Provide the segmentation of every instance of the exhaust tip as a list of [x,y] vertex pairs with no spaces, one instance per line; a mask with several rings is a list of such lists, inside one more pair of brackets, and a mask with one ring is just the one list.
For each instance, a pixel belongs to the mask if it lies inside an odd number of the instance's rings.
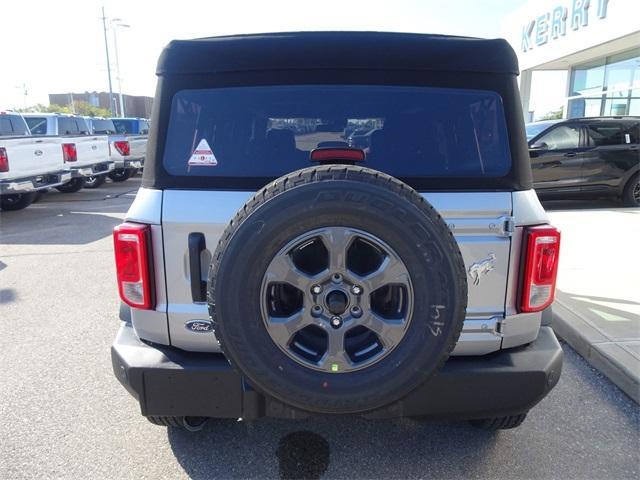
[[187,416],[183,418],[182,422],[185,429],[191,432],[196,432],[202,430],[208,421],[208,417],[203,417]]

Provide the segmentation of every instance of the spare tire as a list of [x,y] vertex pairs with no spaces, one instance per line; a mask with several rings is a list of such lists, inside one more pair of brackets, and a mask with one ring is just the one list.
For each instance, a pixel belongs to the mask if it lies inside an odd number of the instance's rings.
[[285,403],[306,411],[328,413],[351,413],[367,411],[390,404],[422,384],[443,365],[457,341],[466,313],[467,287],[463,260],[455,239],[437,211],[412,188],[390,176],[367,168],[335,165],[307,168],[280,178],[263,188],[242,207],[221,236],[209,273],[208,301],[216,335],[228,360],[255,388]]

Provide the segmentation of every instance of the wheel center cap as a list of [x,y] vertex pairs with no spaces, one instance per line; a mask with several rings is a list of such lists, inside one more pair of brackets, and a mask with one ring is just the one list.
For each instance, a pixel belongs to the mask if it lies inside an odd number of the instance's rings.
[[341,315],[346,310],[348,302],[348,298],[346,294],[339,290],[332,290],[326,297],[326,302],[328,310],[334,315]]

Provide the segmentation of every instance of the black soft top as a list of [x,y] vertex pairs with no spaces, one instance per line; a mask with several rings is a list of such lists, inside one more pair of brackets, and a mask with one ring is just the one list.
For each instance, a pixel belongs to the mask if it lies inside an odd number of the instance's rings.
[[327,69],[346,69],[419,70],[453,72],[502,73],[517,75],[519,70],[516,54],[505,40],[426,34],[374,32],[291,32],[213,37],[189,40],[174,40],[164,49],[157,66],[157,75],[218,73],[268,70]]
[[510,191],[532,189],[531,170],[517,80],[518,65],[515,53],[505,40],[424,34],[373,32],[301,32],[240,35],[172,41],[163,51],[157,65],[158,83],[153,110],[142,186],[153,188],[255,190],[275,179],[261,177],[237,179],[173,175],[164,168],[163,160],[173,97],[178,92],[188,90],[258,86],[308,85],[382,85],[464,89],[496,92],[502,100],[512,163],[511,169],[504,177],[400,178],[418,190],[477,190]]

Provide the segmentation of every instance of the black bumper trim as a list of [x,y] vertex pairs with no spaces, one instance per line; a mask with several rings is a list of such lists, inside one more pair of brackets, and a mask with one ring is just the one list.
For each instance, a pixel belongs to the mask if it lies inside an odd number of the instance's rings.
[[[230,366],[222,354],[185,352],[171,347],[147,344],[139,340],[130,324],[123,324],[111,349],[113,368],[116,376],[129,392],[139,401],[142,415],[197,416],[250,419],[265,416],[285,418],[303,418],[309,415],[256,392]],[[386,418],[406,416],[427,416],[463,419],[492,417],[524,413],[538,403],[557,384],[562,368],[563,352],[551,328],[542,326],[537,340],[528,345],[478,357],[451,357],[437,375],[397,403],[362,415],[371,418]]]

